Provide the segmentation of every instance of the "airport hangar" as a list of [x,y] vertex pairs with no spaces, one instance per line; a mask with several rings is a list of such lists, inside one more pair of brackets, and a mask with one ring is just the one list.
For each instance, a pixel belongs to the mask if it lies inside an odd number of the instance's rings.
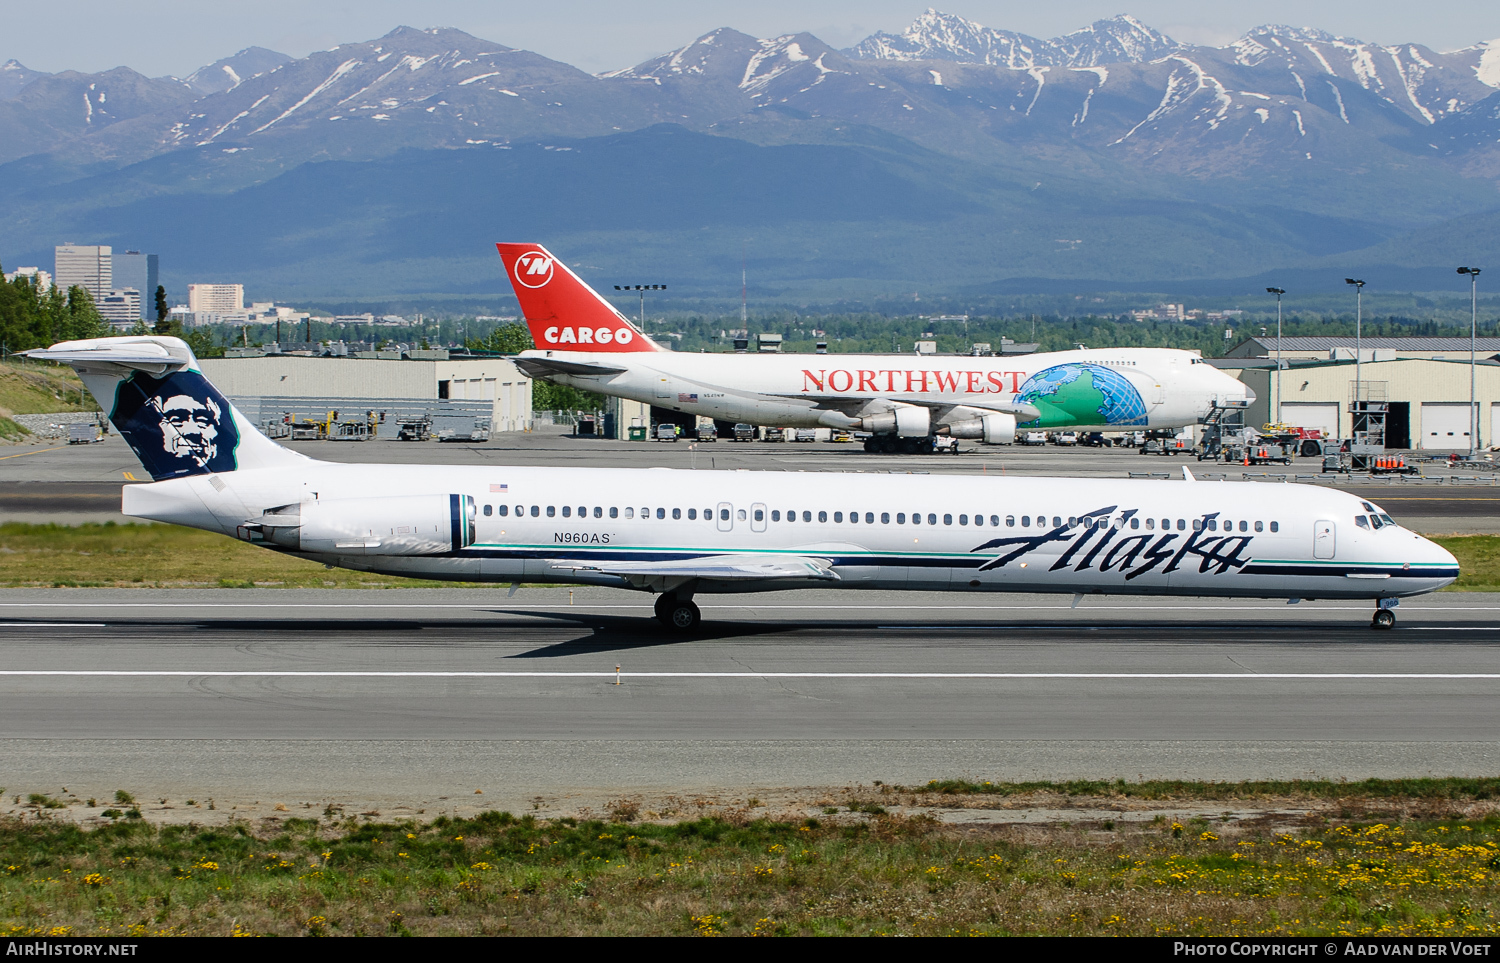
[[[391,351],[392,358],[372,359],[275,354],[219,359],[199,359],[202,372],[256,425],[286,417],[319,419],[336,410],[344,417],[356,417],[368,410],[388,415],[378,434],[395,436],[397,418],[420,416],[446,410],[490,417],[492,432],[531,430],[532,426],[532,379],[506,358],[413,358]],[[442,356],[447,352],[421,352]]]
[[[1354,337],[1286,337],[1281,339],[1280,405],[1282,422],[1294,426],[1320,429],[1336,438],[1349,438],[1352,432],[1350,409],[1358,377],[1366,401],[1387,403],[1387,448],[1466,452],[1469,448],[1470,346],[1469,338],[1363,338],[1359,348],[1361,364],[1356,363]],[[1277,392],[1275,337],[1249,338],[1210,363],[1250,386],[1257,396],[1244,418],[1246,425],[1258,426],[1275,420]],[[1477,338],[1474,372],[1475,400],[1480,414],[1478,448],[1500,443],[1500,338]]]

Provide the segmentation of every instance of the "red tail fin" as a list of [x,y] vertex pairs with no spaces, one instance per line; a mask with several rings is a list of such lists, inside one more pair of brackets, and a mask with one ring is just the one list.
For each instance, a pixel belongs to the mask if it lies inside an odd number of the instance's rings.
[[647,337],[618,311],[541,245],[524,243],[498,243],[497,247],[537,348],[560,351],[603,352],[651,352],[666,350]]

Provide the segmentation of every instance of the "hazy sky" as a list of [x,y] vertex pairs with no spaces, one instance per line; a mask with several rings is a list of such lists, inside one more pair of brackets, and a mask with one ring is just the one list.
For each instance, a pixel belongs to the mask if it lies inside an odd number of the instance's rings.
[[[52,72],[74,69],[91,72],[123,65],[152,76],[183,75],[247,46],[259,45],[297,56],[343,43],[372,39],[397,26],[451,26],[506,45],[528,49],[592,72],[629,66],[679,46],[716,27],[728,26],[762,37],[808,30],[834,46],[848,46],[877,30],[900,32],[931,0],[663,0],[629,3],[594,0],[103,0],[0,0],[0,61],[13,58],[34,69]],[[992,26],[1048,38],[1125,11],[1182,41],[1219,45],[1264,22],[1310,26],[1376,43],[1418,42],[1442,51],[1500,37],[1500,4],[1490,0],[1248,0],[1231,4],[1186,0],[951,0],[938,8]]]

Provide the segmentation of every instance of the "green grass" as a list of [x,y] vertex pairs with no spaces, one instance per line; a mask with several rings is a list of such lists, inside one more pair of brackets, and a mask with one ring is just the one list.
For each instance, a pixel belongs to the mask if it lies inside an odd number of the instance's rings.
[[307,588],[432,587],[470,584],[407,579],[342,569],[327,569],[321,564],[298,559],[214,533],[168,525],[87,524],[76,526],[0,523],[0,587],[160,587]]
[[[0,365],[0,415],[61,412],[68,411],[92,411],[97,407],[75,373],[68,367],[27,362],[8,361]],[[1,430],[0,437],[12,437]]]
[[1460,578],[1446,591],[1500,591],[1500,536],[1486,535],[1454,535],[1450,536],[1436,536],[1431,539],[1454,554],[1460,564]]
[[998,782],[959,780],[934,781],[919,787],[892,787],[892,791],[903,793],[935,793],[943,795],[990,795],[1002,797],[1044,793],[1070,796],[1148,800],[1237,800],[1273,797],[1322,800],[1347,798],[1466,801],[1500,800],[1500,778],[1421,778],[1417,779],[1374,779],[1359,781],[1295,780],[1216,782],[1172,780],[1147,780],[1138,782],[1081,780],[1067,781]]
[[[1140,816],[1025,825],[942,825],[923,815],[879,813],[830,822],[800,817],[755,818],[746,809],[677,822],[519,818],[491,810],[473,818],[389,823],[346,816],[330,805],[323,813],[218,826],[157,826],[126,814],[85,827],[38,809],[33,817],[0,820],[0,935],[870,935],[1495,935],[1500,932],[1500,821],[1491,814],[1421,806],[1426,798],[1364,797],[1362,783],[1294,826],[1266,818]],[[902,792],[886,786],[885,803],[898,807]]]

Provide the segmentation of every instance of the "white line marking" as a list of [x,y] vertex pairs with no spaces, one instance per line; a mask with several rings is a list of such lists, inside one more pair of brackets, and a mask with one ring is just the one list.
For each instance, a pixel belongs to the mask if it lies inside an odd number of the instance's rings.
[[[0,608],[184,608],[207,609],[230,608],[311,609],[486,609],[490,608],[555,610],[571,607],[564,603],[511,603],[498,599],[471,603],[290,603],[133,602],[0,602]],[[1070,610],[1070,605],[1014,605],[994,604],[886,605],[780,604],[769,602],[765,604],[732,603],[701,606],[705,609],[753,608],[759,611],[852,609],[864,611],[948,610],[979,610],[999,613],[1028,610]],[[1284,600],[1262,605],[1219,606],[1209,605],[1117,605],[1099,604],[1078,608],[1079,612],[1120,611],[1132,612],[1211,611],[1286,611]],[[1500,611],[1500,606],[1439,606],[1423,607],[1405,603],[1404,612],[1438,613],[1453,611]],[[650,605],[579,601],[572,608],[651,609]],[[1374,611],[1369,605],[1348,606],[1309,605],[1305,612],[1356,611]]]
[[0,622],[0,628],[9,627],[31,628],[72,627],[106,627],[107,623],[52,623],[30,622]]
[[[699,672],[647,671],[619,673],[620,677],[639,678],[736,679],[848,679],[1101,680],[1224,680],[1247,681],[1276,680],[1465,680],[1500,681],[1500,673],[1052,673],[791,672]],[[362,670],[358,671],[254,670],[0,670],[0,677],[261,677],[334,678],[616,678],[613,671],[434,671]]]

